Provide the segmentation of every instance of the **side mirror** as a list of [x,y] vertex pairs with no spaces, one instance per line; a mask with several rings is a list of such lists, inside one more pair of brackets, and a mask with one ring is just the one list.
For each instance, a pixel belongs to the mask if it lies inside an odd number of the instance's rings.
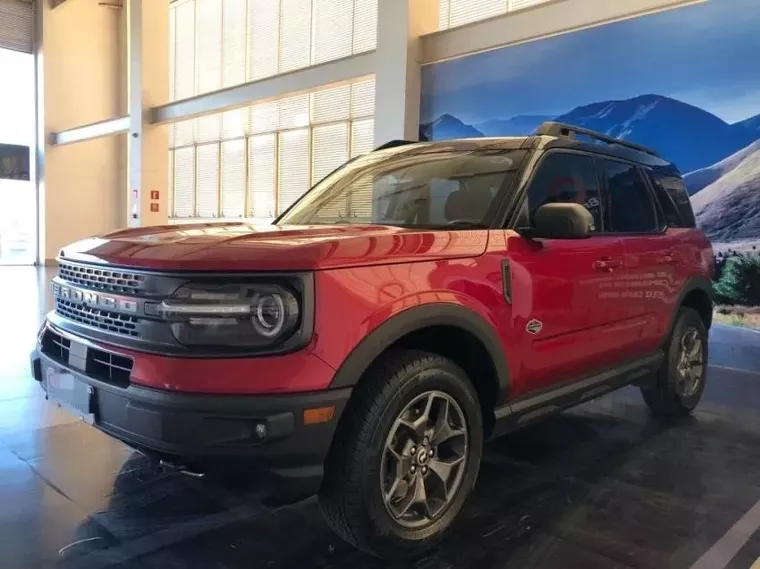
[[533,219],[533,227],[518,229],[518,233],[528,238],[575,239],[587,238],[594,228],[594,219],[591,213],[582,205],[575,203],[551,203],[540,206],[535,212]]

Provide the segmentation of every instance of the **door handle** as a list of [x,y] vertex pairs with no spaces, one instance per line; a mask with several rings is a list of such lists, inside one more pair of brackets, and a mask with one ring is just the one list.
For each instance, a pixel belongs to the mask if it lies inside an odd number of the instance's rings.
[[601,258],[593,263],[593,267],[598,270],[600,270],[608,272],[612,272],[614,269],[622,267],[623,263],[622,259],[606,257]]
[[658,264],[676,264],[676,259],[673,253],[672,252],[668,252],[658,257]]

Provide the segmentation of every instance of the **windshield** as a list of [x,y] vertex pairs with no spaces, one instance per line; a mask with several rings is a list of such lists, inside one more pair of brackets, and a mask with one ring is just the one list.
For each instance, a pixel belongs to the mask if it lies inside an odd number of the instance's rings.
[[459,151],[446,150],[424,151],[417,150],[402,152],[375,152],[359,158],[343,166],[320,182],[277,221],[278,224],[304,225],[319,224],[378,224],[408,227],[485,227],[494,214],[511,182],[525,151],[508,149],[490,149]]

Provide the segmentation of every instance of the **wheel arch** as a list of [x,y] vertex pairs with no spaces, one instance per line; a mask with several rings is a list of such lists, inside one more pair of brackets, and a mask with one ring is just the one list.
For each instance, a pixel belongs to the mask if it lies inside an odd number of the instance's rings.
[[[340,366],[331,383],[330,389],[354,386],[378,358],[394,347],[411,347],[434,352],[451,359],[466,371],[481,396],[487,394],[493,399],[491,409],[507,399],[510,385],[510,375],[507,359],[496,330],[476,312],[461,305],[450,303],[431,303],[402,311],[382,324],[361,340]],[[487,366],[483,373],[472,377],[475,363],[480,361]],[[444,352],[447,346],[460,348],[452,353]],[[453,344],[449,342],[441,344],[442,339],[458,340]],[[481,357],[487,357],[488,361],[482,362]]]
[[696,276],[688,280],[681,290],[676,303],[676,309],[672,315],[669,330],[669,335],[671,334],[675,325],[678,310],[682,307],[687,307],[695,310],[700,316],[708,331],[711,327],[713,316],[713,311],[714,295],[711,281],[705,277],[701,276]]

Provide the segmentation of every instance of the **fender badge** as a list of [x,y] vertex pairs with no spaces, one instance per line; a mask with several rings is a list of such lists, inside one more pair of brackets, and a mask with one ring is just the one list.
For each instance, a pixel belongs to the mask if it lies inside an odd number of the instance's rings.
[[526,330],[529,334],[536,335],[540,333],[543,327],[543,323],[537,320],[533,319],[526,324]]

